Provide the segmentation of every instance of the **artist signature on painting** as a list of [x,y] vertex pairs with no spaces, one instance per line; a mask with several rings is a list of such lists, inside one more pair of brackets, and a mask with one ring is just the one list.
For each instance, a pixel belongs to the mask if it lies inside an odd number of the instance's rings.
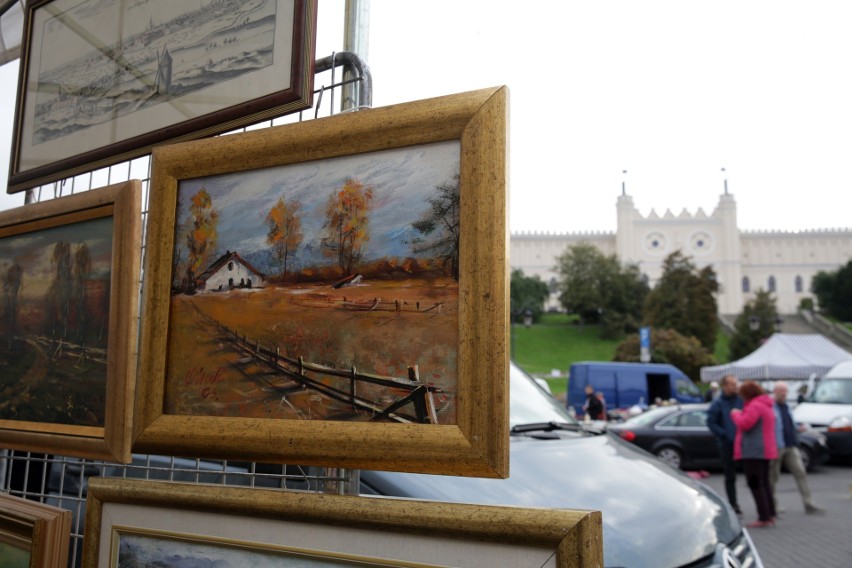
[[225,380],[224,375],[225,371],[224,367],[219,367],[212,371],[206,371],[204,367],[191,367],[187,372],[184,378],[184,384],[187,386],[195,386],[200,387],[199,391],[202,398],[210,398],[217,399],[215,388],[211,386],[219,383]]

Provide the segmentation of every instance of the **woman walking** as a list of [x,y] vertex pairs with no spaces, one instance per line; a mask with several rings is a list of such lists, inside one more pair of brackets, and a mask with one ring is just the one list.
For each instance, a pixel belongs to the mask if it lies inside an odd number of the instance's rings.
[[752,381],[746,381],[740,386],[739,393],[744,403],[742,410],[736,409],[731,410],[731,418],[737,428],[734,446],[734,459],[742,461],[747,484],[752,493],[758,513],[758,520],[747,526],[754,528],[773,526],[776,514],[771,489],[769,473],[770,469],[770,461],[777,458],[777,446],[775,436],[775,418],[772,400],[758,384]]

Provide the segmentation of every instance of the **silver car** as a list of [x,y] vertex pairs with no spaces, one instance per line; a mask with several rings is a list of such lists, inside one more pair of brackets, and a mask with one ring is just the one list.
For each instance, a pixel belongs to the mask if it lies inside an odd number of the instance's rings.
[[564,408],[519,368],[511,365],[511,432],[510,479],[500,480],[371,471],[361,471],[362,490],[366,493],[453,502],[596,510],[602,510],[605,566],[638,568],[719,567],[762,566],[758,553],[730,506],[710,488],[663,463],[652,455],[612,435],[588,432],[567,414]]

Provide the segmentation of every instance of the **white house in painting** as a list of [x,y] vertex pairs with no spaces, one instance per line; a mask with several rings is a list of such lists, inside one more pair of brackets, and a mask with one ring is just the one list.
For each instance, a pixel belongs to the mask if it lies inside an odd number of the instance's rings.
[[265,275],[257,270],[235,252],[225,251],[227,252],[215,261],[201,274],[196,278],[196,286],[198,291],[224,291],[236,288],[256,288],[263,287]]
[[[581,243],[593,244],[606,255],[614,254],[623,262],[637,263],[653,287],[662,274],[662,264],[666,256],[678,249],[700,268],[711,264],[722,286],[718,299],[719,311],[723,314],[737,314],[759,288],[773,292],[780,313],[795,313],[801,299],[814,296],[810,293],[811,279],[818,271],[834,271],[852,259],[852,229],[823,229],[800,231],[743,231],[737,226],[735,198],[726,191],[720,198],[716,209],[709,215],[700,209],[694,214],[685,210],[676,215],[669,211],[660,216],[653,210],[645,217],[634,206],[632,197],[624,193],[617,199],[617,232],[544,234],[540,233],[516,233],[511,235],[510,246],[511,267],[522,269],[526,275],[538,275],[554,289],[558,275],[555,270],[557,259],[568,247]],[[553,293],[549,305],[558,307],[557,294]]]

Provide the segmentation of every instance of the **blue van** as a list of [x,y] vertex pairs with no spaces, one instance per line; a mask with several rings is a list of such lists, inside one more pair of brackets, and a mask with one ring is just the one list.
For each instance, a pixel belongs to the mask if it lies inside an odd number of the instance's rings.
[[656,399],[667,400],[674,399],[682,403],[704,402],[699,390],[692,380],[676,367],[668,364],[607,362],[579,362],[571,365],[568,384],[567,408],[573,407],[577,416],[583,416],[583,405],[585,401],[585,386],[591,384],[596,392],[602,392],[608,412],[614,409],[625,409],[637,404],[643,406],[653,403]]

